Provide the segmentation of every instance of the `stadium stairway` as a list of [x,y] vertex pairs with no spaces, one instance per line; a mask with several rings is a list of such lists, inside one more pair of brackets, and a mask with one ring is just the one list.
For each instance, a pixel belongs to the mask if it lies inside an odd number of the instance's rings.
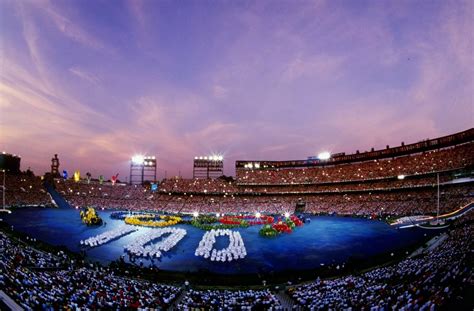
[[282,306],[283,310],[293,310],[294,303],[292,299],[286,294],[284,290],[280,290],[280,291],[276,293],[276,296],[280,302],[281,306]]
[[168,309],[168,311],[172,311],[179,310],[177,307],[178,305],[182,300],[186,294],[187,291],[185,290],[183,290],[178,297]]
[[0,310],[15,310],[13,311],[25,310],[19,305],[9,296],[2,290],[0,290]]
[[54,187],[47,183],[45,183],[44,186],[52,198],[59,208],[71,208],[71,207],[67,201],[54,189]]

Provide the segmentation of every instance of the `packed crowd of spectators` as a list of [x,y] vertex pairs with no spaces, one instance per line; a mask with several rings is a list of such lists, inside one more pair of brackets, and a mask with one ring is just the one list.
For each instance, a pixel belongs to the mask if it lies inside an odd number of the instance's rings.
[[[31,173],[10,174],[8,172],[5,177],[5,186],[6,190],[5,195],[5,202],[6,206],[21,206],[44,205],[51,205],[52,201],[50,196],[44,187],[40,177],[36,177]],[[0,185],[0,198],[3,194],[3,185]]]
[[[166,179],[161,183],[159,193],[164,194],[222,194],[231,195],[241,193],[254,193],[258,194],[279,193],[305,193],[330,192],[359,191],[379,189],[401,189],[406,188],[431,186],[437,184],[437,178],[436,174],[427,174],[419,176],[403,176],[402,180],[394,176],[384,179],[372,179],[361,181],[326,183],[318,183],[302,184],[290,183],[283,185],[269,185],[265,184],[245,185],[240,185],[235,182],[230,182],[219,179],[188,179],[178,178]],[[451,181],[453,172],[445,172],[440,174],[440,183]]]
[[[117,185],[102,185],[61,181],[56,187],[72,206],[90,206],[102,209],[120,209],[136,211],[159,211],[173,213],[208,213],[231,214],[248,213],[253,214],[257,212],[271,214],[293,213],[298,204],[303,205],[306,212],[318,214],[328,214],[335,213],[345,215],[394,215],[398,216],[409,215],[434,214],[437,207],[437,187],[433,185],[420,187],[416,186],[399,188],[384,188],[383,186],[356,191],[336,191],[284,193],[269,193],[258,195],[254,193],[239,193],[218,195],[201,193],[183,193],[179,194],[158,192],[152,193],[149,189],[139,186]],[[452,211],[474,200],[474,183],[465,183],[440,185],[440,211],[443,213]]]
[[[306,212],[317,214],[328,214],[335,213],[345,215],[411,215],[432,214],[436,212],[437,206],[437,187],[423,189],[413,189],[400,191],[356,193],[339,193],[300,195],[281,195],[247,196],[238,195],[232,196],[199,196],[195,195],[169,196],[169,204],[161,206],[160,210],[171,212],[202,213],[228,213],[233,214],[246,213],[255,214],[256,212],[272,214],[282,214],[286,212],[293,213],[298,204],[302,204]],[[453,185],[441,187],[440,200],[440,212],[450,212],[474,200],[474,183],[466,185]]]
[[474,142],[470,142],[465,144],[445,149],[426,152],[419,154],[404,156],[392,159],[373,160],[357,163],[329,166],[301,168],[273,169],[274,168],[252,169],[237,169],[236,176],[238,185],[250,185],[254,184],[259,185],[279,185],[332,182],[345,181],[356,181],[394,177],[401,175],[416,175],[431,172],[435,172],[456,169],[471,166],[473,165],[474,151]]
[[[472,168],[474,155],[474,142],[459,146],[391,159],[372,160],[363,162],[323,167],[275,169],[270,168],[252,169],[237,169],[237,181],[233,182],[220,179],[192,179],[174,178],[166,179],[161,183],[159,193],[206,193],[210,194],[263,193],[308,192],[363,190],[381,188],[403,188],[436,184],[436,172],[441,172],[441,182],[448,181],[452,178],[450,173],[442,172],[466,168]],[[400,181],[399,176],[407,177]]]
[[289,289],[288,292],[298,305],[314,310],[364,309],[369,310],[432,310],[450,303],[459,298],[468,299],[461,292],[474,284],[474,279],[471,266],[472,244],[471,240],[474,226],[472,222],[474,218],[471,214],[466,218],[461,219],[456,228],[449,232],[449,236],[441,245],[424,255],[414,258],[408,258],[394,265],[375,269],[360,275],[351,275],[330,280],[317,280],[311,283]]
[[[54,185],[59,194],[63,197],[74,207],[83,207],[90,206],[100,209],[118,209],[140,211],[146,210],[154,211],[194,213],[267,213],[276,214],[294,211],[298,203],[305,207],[306,211],[313,213],[334,213],[352,215],[380,215],[384,214],[397,215],[413,215],[431,213],[435,211],[437,203],[436,185],[438,181],[437,176],[433,171],[439,171],[441,187],[440,206],[442,212],[449,212],[473,200],[474,186],[472,182],[453,185],[449,184],[459,172],[471,177],[474,154],[474,143],[468,143],[460,146],[387,160],[379,160],[325,167],[286,169],[238,170],[237,175],[240,176],[237,182],[227,179],[187,179],[177,178],[165,179],[159,186],[158,191],[151,191],[150,186],[146,186],[82,180],[78,182],[72,180],[54,179]],[[6,197],[7,205],[38,205],[51,204],[51,198],[43,186],[41,179],[30,174],[14,175],[7,175],[7,186]],[[311,182],[302,179],[310,176]],[[454,168],[463,170],[449,171]]]
[[[437,207],[437,187],[423,189],[413,189],[401,191],[379,192],[356,194],[350,194],[316,195],[305,197],[306,211],[313,213],[334,213],[346,215],[390,215],[394,216],[411,215],[423,215],[436,213]],[[466,185],[453,185],[442,187],[440,195],[440,212],[445,213],[453,211],[473,201],[474,201],[474,183]]]
[[234,182],[228,181],[221,179],[197,179],[172,178],[163,180],[160,186],[160,193],[170,193],[168,192],[176,193],[207,193],[230,194],[239,192],[240,190],[235,184]]
[[213,306],[217,310],[281,310],[279,300],[273,293],[268,290],[251,290],[231,291],[227,290],[223,291],[213,290],[189,290],[177,306],[179,310],[206,310]]
[[[346,192],[352,192],[387,189],[399,189],[429,187],[437,184],[437,177],[435,173],[430,175],[412,177],[403,177],[403,179],[393,178],[389,179],[361,181],[356,182],[344,183],[301,184],[291,184],[283,186],[279,185],[271,186],[266,185],[262,186],[255,185],[253,186],[241,186],[239,189],[245,193],[258,193],[262,194],[285,193],[297,193],[301,194],[308,193],[324,193],[329,192],[333,193]],[[448,182],[453,179],[452,173],[440,174],[440,183]]]
[[253,214],[257,212],[272,214],[277,214],[291,211],[295,209],[293,200],[285,200],[284,198],[270,197],[267,196],[263,197],[255,196],[251,197],[235,196],[220,196],[185,195],[181,196],[170,196],[170,200],[167,205],[162,206],[159,210],[170,212],[193,213],[193,212],[206,213],[234,214],[247,213]]
[[177,298],[181,290],[177,287],[166,285],[161,285],[142,280],[135,280],[117,276],[107,268],[80,265],[61,252],[56,255],[34,249],[22,243],[12,239],[0,232],[0,287],[23,307],[28,310],[37,309],[90,309],[167,308]]
[[56,190],[68,201],[70,205],[79,207],[92,206],[97,208],[112,209],[122,209],[135,210],[142,209],[150,204],[146,201],[149,201],[154,197],[149,187],[144,187],[140,185],[133,185],[121,184],[101,183],[94,181],[88,182],[84,180],[77,182],[70,180],[55,179],[55,184]]

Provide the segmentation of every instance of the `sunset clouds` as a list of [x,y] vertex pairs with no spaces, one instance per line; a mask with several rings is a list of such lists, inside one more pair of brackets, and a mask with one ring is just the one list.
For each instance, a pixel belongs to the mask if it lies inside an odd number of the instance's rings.
[[326,149],[334,152],[364,150],[440,136],[471,128],[474,123],[473,1],[298,1],[217,2],[197,1],[172,2],[144,1],[5,1],[0,3],[0,144],[5,151],[21,155],[24,170],[30,165],[38,174],[48,170],[51,155],[59,153],[62,169],[88,171],[95,175],[128,174],[128,160],[135,152],[149,153],[158,157],[159,177],[181,174],[190,177],[193,156],[223,151],[227,174],[233,174],[234,161],[238,159],[300,159]]

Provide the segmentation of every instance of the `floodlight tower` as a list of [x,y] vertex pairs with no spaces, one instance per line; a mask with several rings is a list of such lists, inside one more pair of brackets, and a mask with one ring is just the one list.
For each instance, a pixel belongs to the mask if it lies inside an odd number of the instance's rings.
[[331,153],[327,151],[323,151],[318,154],[317,158],[322,165],[324,167],[326,164],[331,158]]
[[129,182],[132,186],[132,184],[143,184],[146,180],[154,183],[156,182],[156,167],[157,169],[156,160],[156,156],[146,156],[138,154],[139,155],[135,155],[131,158],[130,171],[130,177]]
[[193,178],[207,178],[205,179],[213,178],[211,179],[217,178],[223,175],[223,161],[224,159],[222,155],[213,155],[209,156],[200,156],[194,158],[193,167]]
[[331,153],[327,151],[324,151],[319,153],[317,158],[321,161],[326,161],[330,159],[331,157]]

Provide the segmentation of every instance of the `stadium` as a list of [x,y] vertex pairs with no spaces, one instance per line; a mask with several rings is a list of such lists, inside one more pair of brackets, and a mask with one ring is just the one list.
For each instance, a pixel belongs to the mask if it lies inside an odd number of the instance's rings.
[[[60,175],[59,158],[54,156],[49,174],[36,177],[32,171],[20,172],[20,156],[4,153],[1,158],[4,181],[1,244],[2,293],[10,304],[25,308],[166,308],[178,310],[200,308],[291,310],[307,309],[424,308],[463,309],[473,302],[467,294],[472,288],[472,240],[474,193],[474,128],[462,132],[421,142],[350,154],[342,153],[295,161],[240,160],[235,162],[236,178],[169,178],[159,182],[146,180],[146,174],[139,174],[140,183],[124,183],[100,178]],[[156,157],[146,156],[130,160],[130,175],[137,167],[153,167]],[[218,157],[197,158],[193,161],[200,170],[204,161],[210,161],[206,167],[219,170]],[[100,224],[92,222],[93,217],[101,218]]]
[[0,310],[66,310],[301,311],[474,310],[473,244],[474,214],[474,0],[425,1],[369,0],[231,0],[99,0],[93,1],[41,0],[2,0],[0,10]]

